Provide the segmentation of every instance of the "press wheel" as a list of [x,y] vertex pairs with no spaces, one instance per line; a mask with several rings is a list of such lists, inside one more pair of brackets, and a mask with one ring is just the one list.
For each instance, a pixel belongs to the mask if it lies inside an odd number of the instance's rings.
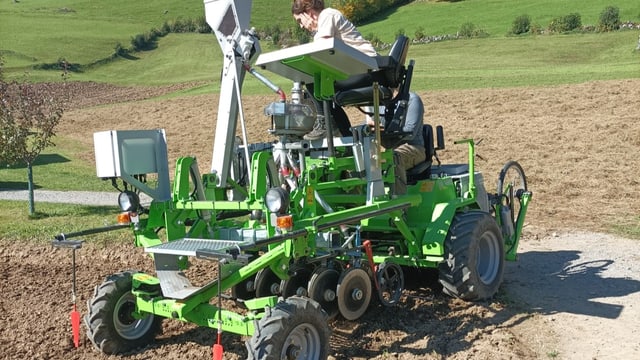
[[337,288],[337,302],[340,313],[346,320],[355,320],[362,316],[366,311],[370,303],[372,287],[370,278],[367,272],[360,268],[351,268],[344,272],[340,278]]
[[502,206],[507,206],[510,208],[511,216],[511,220],[514,225],[517,224],[518,218],[520,214],[520,201],[522,194],[528,190],[526,177],[523,169],[519,163],[513,160],[507,162],[503,167],[499,175],[497,189],[498,197],[502,203]]
[[386,262],[382,262],[378,267],[375,274],[378,282],[378,295],[381,302],[384,306],[393,306],[399,302],[404,286],[404,277],[402,269],[400,266],[394,263]]
[[340,273],[336,270],[330,268],[322,267],[315,270],[308,284],[308,296],[320,304],[322,308],[326,311],[330,319],[334,318],[339,312],[337,300],[337,288],[340,277]]

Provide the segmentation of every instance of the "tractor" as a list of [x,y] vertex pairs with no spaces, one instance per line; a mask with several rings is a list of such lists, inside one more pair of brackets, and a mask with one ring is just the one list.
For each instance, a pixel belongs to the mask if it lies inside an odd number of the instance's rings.
[[[395,179],[392,147],[407,138],[401,130],[404,119],[397,102],[406,101],[415,62],[407,59],[409,40],[399,35],[386,56],[368,57],[336,39],[324,39],[263,54],[255,30],[249,27],[251,0],[204,0],[207,23],[212,27],[224,55],[211,171],[201,175],[196,157],[183,157],[176,160],[175,173],[170,181],[166,138],[163,129],[103,131],[94,134],[97,176],[111,181],[120,192],[118,202],[138,247],[142,247],[155,264],[155,274],[130,271],[113,274],[96,287],[84,320],[87,336],[99,351],[108,354],[125,353],[152,342],[167,318],[245,336],[249,359],[325,359],[329,353],[330,319],[339,316],[354,322],[365,314],[374,296],[386,307],[401,302],[407,268],[436,268],[444,293],[470,302],[495,296],[502,281],[505,261],[516,261],[518,245],[531,196],[522,167],[516,161],[508,161],[499,175],[496,193],[487,193],[482,174],[475,169],[475,142],[469,138],[453,142],[468,154],[468,163],[443,165],[436,154],[445,147],[443,128],[424,124],[422,131],[427,160],[407,171],[407,194],[393,195],[389,190]],[[264,114],[270,121],[271,142],[249,142],[242,104],[242,84],[249,73],[278,95],[278,100],[264,106]],[[346,134],[327,121],[327,138],[308,141],[303,138],[320,115],[330,119],[333,104],[342,107],[372,107],[376,125],[353,125]],[[186,274],[195,258],[211,265],[210,279],[197,285]],[[289,97],[262,72],[274,73],[292,81]],[[223,309],[222,298],[240,303],[242,311]],[[54,243],[68,242],[68,236],[55,236]],[[141,193],[152,200],[143,205]]]

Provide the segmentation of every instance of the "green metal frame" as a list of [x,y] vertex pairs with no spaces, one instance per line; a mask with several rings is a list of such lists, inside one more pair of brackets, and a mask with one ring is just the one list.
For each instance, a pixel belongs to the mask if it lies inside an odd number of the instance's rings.
[[[299,187],[292,192],[290,213],[294,226],[288,231],[276,231],[273,215],[266,209],[264,198],[270,186],[279,186],[274,181],[277,175],[269,173],[274,154],[269,150],[255,152],[251,159],[251,179],[247,189],[229,179],[230,185],[245,195],[245,199],[238,201],[223,201],[225,189],[217,188],[215,174],[206,174],[199,179],[194,176],[197,165],[195,158],[185,157],[177,160],[171,201],[152,202],[147,216],[133,226],[136,246],[148,247],[185,238],[215,239],[220,228],[251,229],[264,230],[268,237],[242,249],[253,254],[260,254],[244,265],[234,262],[221,264],[222,273],[227,275],[212,281],[184,299],[168,299],[161,295],[159,279],[148,274],[135,274],[132,291],[137,300],[136,317],[152,314],[214,328],[218,325],[218,316],[223,317],[222,330],[242,335],[253,335],[255,320],[263,317],[263,308],[276,305],[277,298],[273,296],[246,300],[247,314],[239,314],[221,309],[209,302],[219,295],[218,288],[223,292],[248,279],[262,269],[269,268],[281,279],[288,279],[290,266],[301,259],[313,260],[322,249],[316,248],[316,234],[337,230],[346,225],[359,230],[387,236],[397,243],[399,254],[390,256],[387,251],[374,251],[372,260],[376,264],[387,261],[402,265],[435,268],[444,258],[444,242],[454,217],[458,211],[478,208],[475,172],[475,146],[472,139],[463,139],[454,144],[467,144],[469,180],[467,189],[459,192],[452,177],[437,177],[421,180],[408,187],[408,194],[394,198],[386,194],[367,204],[366,194],[367,178],[342,176],[352,170],[356,161],[342,149],[334,150],[331,143],[330,156],[324,159],[305,158],[306,167],[298,181]],[[315,96],[319,99],[330,99],[333,95],[333,83],[347,76],[309,58],[301,57],[289,60],[288,66],[313,76],[316,83]],[[529,192],[521,198],[521,208],[513,237],[505,240],[506,260],[515,260],[519,239],[530,198]],[[393,151],[387,150],[380,154],[384,182],[388,184],[394,182]],[[218,220],[216,215],[229,211],[248,212],[258,209],[265,214],[264,221],[241,218]],[[329,212],[316,201],[316,191],[334,210]],[[334,257],[347,261],[351,255],[337,252]],[[165,239],[160,238],[158,229],[165,229]],[[188,262],[184,261],[180,265],[187,268]],[[377,143],[380,134],[376,131]]]

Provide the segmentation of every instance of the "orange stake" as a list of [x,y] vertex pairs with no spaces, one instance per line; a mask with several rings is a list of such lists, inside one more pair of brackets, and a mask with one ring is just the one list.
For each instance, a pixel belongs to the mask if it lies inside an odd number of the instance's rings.
[[222,319],[221,315],[222,309],[221,281],[222,281],[221,275],[222,275],[221,269],[221,265],[222,259],[219,259],[218,262],[218,312],[217,337],[217,343],[213,345],[213,360],[223,360],[223,347],[221,343],[222,327]]
[[72,328],[73,340],[76,349],[78,348],[80,343],[80,314],[77,310],[76,299],[76,258],[75,253],[77,248],[73,246],[72,251],[72,294],[73,308],[70,315]]
[[73,341],[76,348],[80,347],[79,346],[80,340],[80,314],[77,310],[76,305],[74,302],[72,313],[71,311],[71,321],[73,336]]

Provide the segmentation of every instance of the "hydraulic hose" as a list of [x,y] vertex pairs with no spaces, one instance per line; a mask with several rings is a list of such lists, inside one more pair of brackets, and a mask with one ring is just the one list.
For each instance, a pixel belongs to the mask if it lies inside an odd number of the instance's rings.
[[286,95],[282,89],[257,71],[247,64],[246,63],[242,66],[244,66],[245,70],[251,74],[272,90],[279,95],[282,102],[286,102]]

